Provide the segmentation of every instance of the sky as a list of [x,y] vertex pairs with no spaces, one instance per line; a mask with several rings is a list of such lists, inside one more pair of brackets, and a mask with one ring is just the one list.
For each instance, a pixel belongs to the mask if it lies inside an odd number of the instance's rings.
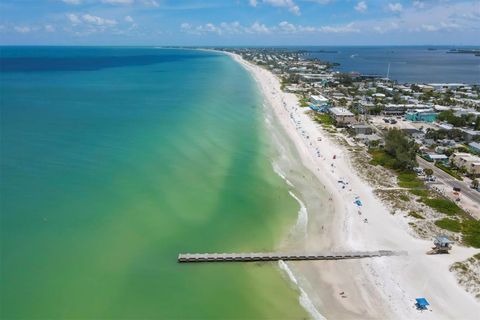
[[0,0],[0,45],[189,45],[193,46],[278,45],[480,45],[480,0],[284,0]]

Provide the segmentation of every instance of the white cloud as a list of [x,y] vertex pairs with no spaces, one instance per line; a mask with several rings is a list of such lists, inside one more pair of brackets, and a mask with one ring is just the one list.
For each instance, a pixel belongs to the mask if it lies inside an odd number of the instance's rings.
[[288,8],[289,11],[296,15],[300,15],[300,9],[298,5],[297,6],[293,0],[263,0],[263,3],[270,5],[274,7],[279,7]]
[[14,29],[16,32],[21,33],[30,33],[28,32],[32,31],[30,27],[26,26],[15,26]]
[[69,19],[72,24],[76,25],[81,23],[81,22],[80,18],[75,14],[71,13],[66,15],[68,19]]
[[364,2],[366,1],[361,1],[359,2],[358,2],[356,6],[353,8],[357,11],[362,13],[367,11],[368,7],[366,3]]
[[255,22],[248,28],[245,30],[249,33],[262,33],[266,34],[271,32],[269,28],[264,24],[261,24],[257,22]]
[[373,27],[373,31],[377,32],[378,33],[382,33],[382,34],[387,32],[399,29],[399,24],[396,22],[389,22],[391,23],[387,24],[376,26]]
[[438,31],[438,27],[437,27],[433,25],[427,24],[423,24],[421,27],[422,30],[430,32]]
[[237,21],[236,21],[229,23],[223,22],[220,24],[220,28],[226,33],[233,34],[238,34],[243,33],[244,29],[241,24]]
[[181,26],[181,31],[187,33],[191,34],[200,35],[209,33],[213,33],[222,34],[222,29],[216,26],[215,24],[211,23],[207,23],[203,25],[199,25],[195,27],[188,23],[182,23]]
[[389,3],[388,6],[388,10],[395,13],[398,13],[403,11],[403,7],[401,3]]
[[142,2],[145,6],[152,7],[159,7],[159,5],[157,1],[155,0],[142,0]]
[[126,5],[131,4],[135,1],[131,0],[101,0],[102,3],[109,4],[118,5],[116,4],[122,5]]
[[128,15],[124,17],[124,19],[126,22],[133,23],[134,21],[134,19],[130,16]]
[[425,7],[425,5],[424,1],[420,1],[416,0],[418,1],[413,1],[413,5],[416,9],[417,8],[421,9]]
[[55,30],[56,30],[54,26],[50,25],[45,25],[44,28],[45,31],[48,32],[55,32]]
[[82,20],[86,23],[98,26],[114,26],[117,24],[116,20],[106,19],[101,17],[88,14],[84,14],[83,16],[82,14]]
[[256,7],[257,5],[257,0],[249,0],[250,7],[251,6]]
[[297,30],[296,26],[286,21],[283,21],[279,23],[279,27],[283,32],[292,33],[296,32]]
[[82,0],[62,0],[64,3],[72,5],[78,5],[82,3]]
[[323,26],[319,28],[319,31],[326,33],[349,33],[360,32],[360,28],[355,27],[353,22],[351,22],[351,23],[343,25],[331,26]]
[[337,27],[326,26],[318,28],[311,26],[296,25],[287,21],[283,21],[276,25],[272,26],[268,26],[260,22],[256,22],[249,26],[245,26],[237,21],[232,22],[223,22],[217,25],[210,23],[195,26],[185,22],[180,25],[180,30],[185,33],[199,35],[203,35],[209,33],[214,33],[221,36],[225,35],[238,34],[295,34],[319,32],[357,32],[358,30],[353,27],[353,23],[343,26],[335,26]]
[[312,2],[320,4],[328,4],[336,0],[304,0],[307,1]]
[[405,8],[395,16],[386,17],[382,19],[377,19],[358,21],[355,25],[366,31],[370,30],[380,33],[385,33],[390,31],[401,32],[440,32],[461,31],[480,32],[480,7],[473,1],[467,1],[451,2],[447,5],[439,2],[435,3],[432,1],[421,10],[414,6]]

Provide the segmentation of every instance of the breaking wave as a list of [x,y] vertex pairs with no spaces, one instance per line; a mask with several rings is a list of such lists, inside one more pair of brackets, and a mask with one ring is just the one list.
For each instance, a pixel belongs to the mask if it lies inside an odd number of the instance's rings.
[[306,293],[299,285],[297,280],[293,274],[291,270],[285,262],[281,260],[279,260],[279,266],[288,276],[291,281],[296,285],[300,292],[300,294],[299,301],[303,308],[316,320],[326,320],[326,318],[321,315],[315,307],[309,297]]

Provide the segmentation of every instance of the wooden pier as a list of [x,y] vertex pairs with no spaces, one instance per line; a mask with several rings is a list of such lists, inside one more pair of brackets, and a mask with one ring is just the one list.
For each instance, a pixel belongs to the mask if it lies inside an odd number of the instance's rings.
[[304,254],[292,253],[187,253],[178,255],[178,262],[182,263],[199,262],[242,262],[265,261],[274,261],[283,260],[287,261],[312,260],[337,260],[352,259],[369,258],[387,256],[393,256],[406,255],[407,253],[403,251],[396,251],[380,250],[378,251],[357,252],[317,253]]

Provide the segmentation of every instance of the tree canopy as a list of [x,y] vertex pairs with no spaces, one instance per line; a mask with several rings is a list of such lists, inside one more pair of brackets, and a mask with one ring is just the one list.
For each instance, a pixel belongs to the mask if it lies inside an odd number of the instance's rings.
[[392,166],[396,169],[404,170],[413,168],[416,164],[415,158],[417,149],[415,143],[410,139],[406,135],[403,131],[396,129],[390,129],[387,133],[385,139],[385,151],[390,155],[396,159]]

